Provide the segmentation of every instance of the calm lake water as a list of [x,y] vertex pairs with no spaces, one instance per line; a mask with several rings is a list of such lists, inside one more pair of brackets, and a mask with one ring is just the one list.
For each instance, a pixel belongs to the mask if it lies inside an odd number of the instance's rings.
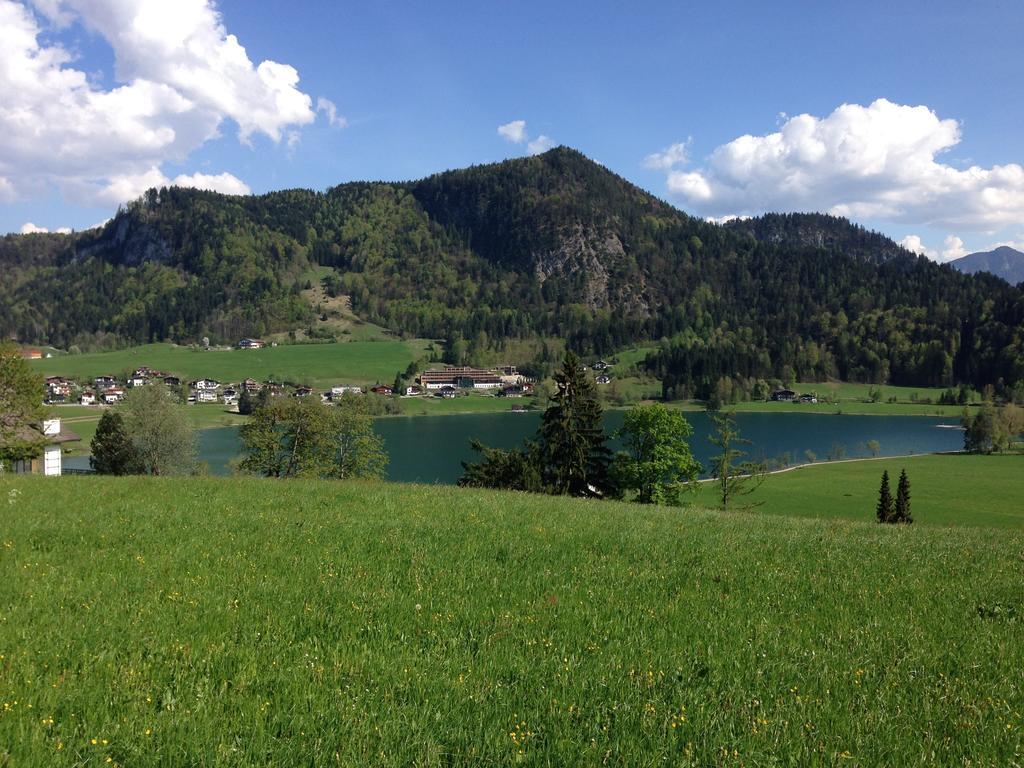
[[[788,453],[792,463],[805,463],[808,449],[824,462],[837,445],[842,447],[847,458],[870,455],[865,443],[877,439],[883,455],[891,456],[960,450],[964,440],[956,419],[913,416],[879,416],[743,413],[736,416],[743,436],[753,441],[746,449],[752,458],[775,458]],[[445,416],[391,417],[376,420],[376,430],[383,437],[390,460],[387,477],[393,481],[453,484],[462,473],[460,461],[473,461],[476,455],[468,446],[473,437],[492,447],[512,448],[534,434],[540,421],[540,412]],[[199,431],[199,459],[208,463],[211,474],[231,474],[229,462],[240,454],[238,427],[224,427]],[[695,455],[704,465],[718,451],[706,440],[711,428],[705,412],[686,413],[695,431],[690,443]],[[612,431],[622,424],[623,412],[613,411],[606,413],[606,430]],[[87,458],[65,459],[66,466],[88,466]]]

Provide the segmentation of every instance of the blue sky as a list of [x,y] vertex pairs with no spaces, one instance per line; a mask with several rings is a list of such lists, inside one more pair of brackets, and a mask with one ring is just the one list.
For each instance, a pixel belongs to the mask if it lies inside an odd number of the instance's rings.
[[[721,217],[773,210],[827,210],[842,213],[942,259],[1024,237],[1024,58],[1018,53],[1024,27],[1024,4],[1016,2],[814,2],[632,3],[276,2],[181,0],[169,19],[148,0],[0,0],[0,10],[22,34],[13,44],[0,37],[0,55],[13,57],[7,68],[30,76],[0,78],[0,96],[48,128],[39,135],[23,122],[4,126],[0,102],[0,231],[18,231],[28,222],[44,228],[87,227],[110,216],[119,201],[154,183],[175,181],[235,191],[327,186],[354,179],[408,179],[451,168],[527,154],[539,137],[577,148],[625,177],[697,216]],[[256,68],[266,60],[293,68],[297,83],[282,69],[258,78]],[[81,83],[54,85],[55,73],[82,72]],[[53,110],[53,102],[80,99],[75,110]],[[233,35],[245,54],[226,42]],[[66,53],[55,65],[53,50]]]

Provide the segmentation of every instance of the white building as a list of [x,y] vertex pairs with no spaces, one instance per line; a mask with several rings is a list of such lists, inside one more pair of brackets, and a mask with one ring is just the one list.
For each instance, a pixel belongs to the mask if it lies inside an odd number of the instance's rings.
[[67,442],[80,441],[79,437],[68,429],[62,429],[60,418],[45,419],[40,426],[32,429],[26,429],[23,437],[30,440],[38,439],[38,433],[42,434],[44,443],[40,454],[33,458],[13,463],[12,471],[17,474],[41,474],[47,476],[58,476],[62,474],[62,445]]

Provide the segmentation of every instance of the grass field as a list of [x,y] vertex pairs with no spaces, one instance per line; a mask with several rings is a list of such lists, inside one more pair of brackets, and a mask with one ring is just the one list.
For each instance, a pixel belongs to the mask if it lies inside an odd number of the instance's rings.
[[32,362],[33,369],[45,375],[61,375],[85,380],[106,374],[114,375],[143,365],[191,379],[205,377],[223,381],[240,381],[248,376],[263,381],[271,376],[279,380],[322,387],[343,383],[356,384],[391,383],[398,372],[423,355],[426,341],[356,341],[332,344],[286,345],[258,350],[204,350],[165,344],[146,345],[114,352],[59,356]]
[[[888,469],[893,491],[901,470],[906,469],[911,484],[913,517],[918,525],[969,525],[1013,528],[1024,531],[1024,454],[987,456],[954,454],[916,456],[813,464],[771,475],[757,491],[740,503],[760,503],[753,513],[873,522],[882,472]],[[714,502],[710,487],[703,487],[700,498],[708,505]]]
[[674,510],[434,487],[200,479],[0,478],[0,766],[292,765],[737,765],[1019,765],[1024,721],[1024,532],[990,528],[888,527],[843,521]]

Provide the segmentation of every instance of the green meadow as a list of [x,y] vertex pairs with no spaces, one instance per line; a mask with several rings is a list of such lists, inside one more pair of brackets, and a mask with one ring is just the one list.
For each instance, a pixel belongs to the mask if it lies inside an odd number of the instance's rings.
[[[5,477],[0,489],[0,766],[489,765],[747,766],[1014,765],[1024,756],[1024,530],[970,524],[891,527],[846,520],[655,508],[443,487],[243,479],[68,478]],[[932,515],[923,476],[913,487],[921,523]],[[1016,486],[1005,486],[1005,507],[1022,499]],[[797,515],[815,504],[790,495]],[[835,499],[824,498],[818,511],[830,516]]]
[[[894,490],[901,470],[906,470],[911,485],[912,511],[916,525],[929,526],[969,525],[1024,529],[1024,454],[987,456],[954,454],[913,456],[819,463],[799,467],[771,475],[757,491],[741,500],[739,504],[754,505],[753,513],[873,522],[882,472],[887,470]],[[709,484],[705,484],[699,497],[702,503],[712,504],[713,494]]]
[[427,341],[355,341],[338,343],[282,345],[255,350],[217,349],[206,350],[164,343],[147,345],[111,352],[57,356],[32,362],[33,368],[43,375],[61,375],[79,379],[90,379],[104,374],[114,375],[143,366],[165,371],[190,379],[206,377],[222,381],[239,381],[248,377],[264,380],[272,376],[278,380],[321,387],[344,383],[357,384],[392,383],[396,373],[424,355]]

